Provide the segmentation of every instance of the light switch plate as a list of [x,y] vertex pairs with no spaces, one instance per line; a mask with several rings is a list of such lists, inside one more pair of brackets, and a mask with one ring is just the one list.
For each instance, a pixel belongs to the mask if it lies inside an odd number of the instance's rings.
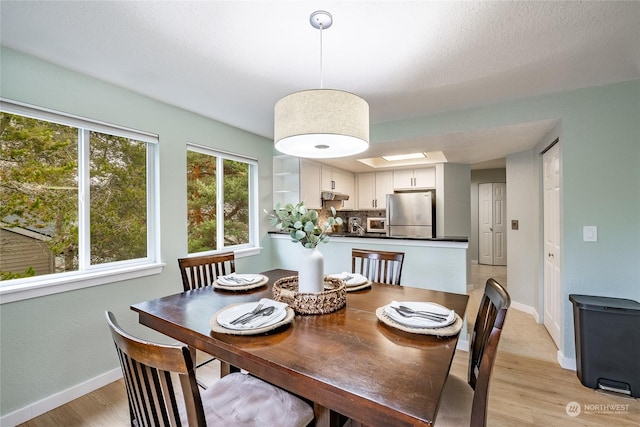
[[597,242],[597,226],[583,226],[583,241],[588,242]]

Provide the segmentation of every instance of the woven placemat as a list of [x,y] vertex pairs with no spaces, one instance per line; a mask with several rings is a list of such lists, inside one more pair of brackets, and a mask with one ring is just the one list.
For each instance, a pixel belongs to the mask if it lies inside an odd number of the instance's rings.
[[351,292],[360,290],[365,289],[371,287],[372,283],[371,281],[368,281],[364,283],[359,285],[353,286],[346,286],[346,292]]
[[376,317],[383,323],[394,328],[407,332],[419,334],[441,336],[453,336],[459,333],[463,325],[463,321],[457,313],[455,313],[455,321],[450,325],[444,327],[434,328],[416,328],[404,325],[396,321],[384,313],[384,306],[376,309]]
[[210,319],[210,327],[213,332],[235,335],[256,335],[271,331],[282,326],[292,322],[295,316],[295,312],[289,307],[286,308],[286,317],[280,321],[273,324],[264,326],[259,328],[238,330],[229,329],[224,327],[217,322],[217,318],[220,313],[237,304],[232,304],[216,312]]
[[255,283],[244,285],[227,285],[219,283],[217,279],[213,282],[213,287],[217,289],[229,290],[234,291],[241,291],[248,290],[263,286],[268,283],[269,279],[267,276],[261,275],[262,276],[261,280]]
[[328,277],[324,277],[324,291],[319,293],[302,293],[298,292],[298,276],[291,276],[277,280],[273,286],[273,300],[287,303],[297,314],[327,314],[338,310],[346,305],[346,286],[342,280]]

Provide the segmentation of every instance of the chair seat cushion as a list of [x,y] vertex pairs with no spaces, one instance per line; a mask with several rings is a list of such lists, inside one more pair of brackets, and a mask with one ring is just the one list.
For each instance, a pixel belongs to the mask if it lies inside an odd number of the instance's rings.
[[293,427],[305,426],[313,420],[314,415],[311,406],[301,399],[268,383],[249,375],[240,373],[232,373],[221,378],[202,393],[202,400],[208,424],[212,427],[218,425],[228,427],[240,426],[247,427],[253,426],[260,427],[270,426]]
[[470,421],[472,405],[474,393],[470,385],[464,380],[454,375],[450,374],[446,382],[441,399],[440,405],[436,419],[435,427],[442,427],[453,426],[457,427],[470,425]]

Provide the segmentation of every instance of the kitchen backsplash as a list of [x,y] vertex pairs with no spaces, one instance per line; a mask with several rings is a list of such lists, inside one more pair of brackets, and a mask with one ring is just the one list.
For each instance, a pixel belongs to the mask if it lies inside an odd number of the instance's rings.
[[[342,210],[337,212],[336,216],[342,218],[343,222],[343,226],[334,226],[333,231],[335,233],[344,233],[348,232],[347,222],[349,217],[357,217],[360,219],[360,223],[366,227],[366,219],[370,217],[385,217],[387,211],[383,210],[379,210],[363,211],[362,210],[354,211]],[[322,222],[330,215],[330,210],[324,210],[319,211],[319,217]]]

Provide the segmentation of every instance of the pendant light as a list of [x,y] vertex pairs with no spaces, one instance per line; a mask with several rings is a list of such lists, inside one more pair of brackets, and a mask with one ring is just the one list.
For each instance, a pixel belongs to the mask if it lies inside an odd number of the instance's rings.
[[300,157],[313,158],[331,158],[348,156],[363,152],[369,148],[369,107],[367,102],[356,95],[345,91],[323,88],[322,71],[322,31],[332,26],[332,15],[325,11],[316,11],[310,15],[311,26],[320,30],[320,89],[305,90],[285,96],[276,103],[274,110],[274,138],[275,148],[282,153]]

